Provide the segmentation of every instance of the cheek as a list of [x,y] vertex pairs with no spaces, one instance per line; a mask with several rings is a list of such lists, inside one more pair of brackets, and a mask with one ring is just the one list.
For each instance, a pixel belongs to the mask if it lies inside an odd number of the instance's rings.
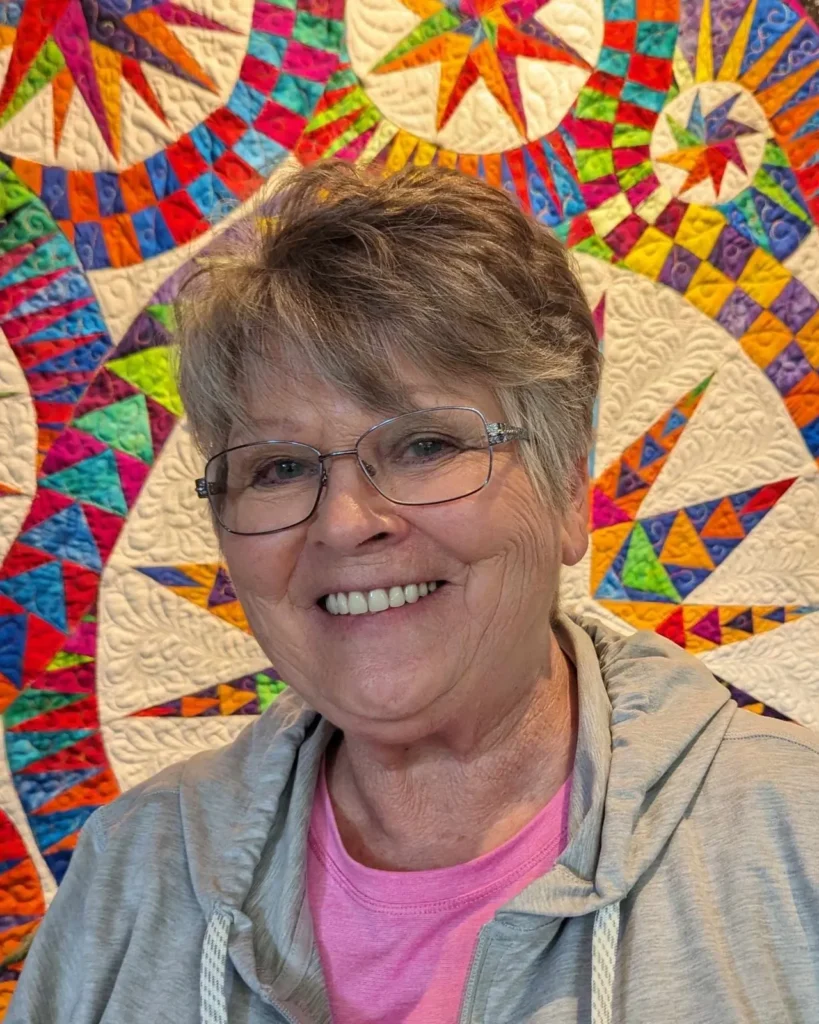
[[299,546],[293,538],[283,534],[256,538],[227,535],[223,540],[222,547],[230,576],[241,602],[249,609],[256,604],[278,604],[285,596],[298,555]]
[[509,573],[547,576],[551,578],[559,561],[559,525],[551,513],[536,496],[523,469],[517,466],[508,466],[494,474],[490,488],[462,501],[427,509],[426,530],[463,565],[472,570],[496,571],[501,575]]

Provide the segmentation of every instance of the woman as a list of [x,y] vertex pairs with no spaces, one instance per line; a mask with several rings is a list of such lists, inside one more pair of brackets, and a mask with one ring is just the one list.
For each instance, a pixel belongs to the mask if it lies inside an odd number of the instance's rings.
[[741,711],[703,665],[654,634],[623,637],[555,613],[560,567],[578,562],[587,547],[586,465],[598,376],[598,348],[590,313],[560,245],[501,192],[442,170],[417,170],[391,180],[367,180],[342,163],[299,172],[275,202],[205,260],[180,301],[180,386],[195,437],[209,459],[197,492],[208,500],[233,581],[259,643],[293,688],[233,744],[173,767],[93,815],[33,948],[7,1020],[18,1022],[298,1022],[447,1024],[729,1022],[815,1021],[819,1012],[819,746],[807,731]]

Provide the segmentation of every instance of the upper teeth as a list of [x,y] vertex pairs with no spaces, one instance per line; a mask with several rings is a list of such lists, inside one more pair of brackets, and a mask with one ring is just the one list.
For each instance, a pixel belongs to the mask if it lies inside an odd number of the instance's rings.
[[342,592],[326,595],[326,610],[335,615],[375,613],[402,606],[406,603],[412,604],[437,588],[437,582],[419,583],[402,586],[394,586],[389,589],[374,589],[365,593],[360,591]]

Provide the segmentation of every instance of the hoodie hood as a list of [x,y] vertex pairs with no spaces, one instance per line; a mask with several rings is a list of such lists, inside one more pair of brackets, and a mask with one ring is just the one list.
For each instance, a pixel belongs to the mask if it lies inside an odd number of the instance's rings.
[[[527,887],[497,913],[494,922],[517,933],[543,929],[548,942],[564,918],[602,912],[595,928],[595,983],[606,987],[606,966],[617,945],[616,908],[658,857],[691,804],[709,769],[736,709],[728,691],[697,660],[652,632],[624,637],[590,619],[561,619],[555,635],[577,668],[579,721],[567,845],[553,870]],[[206,962],[226,953],[247,986],[295,1020],[330,1021],[305,894],[306,847],[312,802],[322,756],[335,728],[291,693],[286,693],[230,746],[190,760],[182,777],[181,806],[186,847],[194,889],[210,925],[203,964],[203,1006],[217,995],[205,987]],[[596,1019],[607,1020],[605,1004]],[[206,1020],[221,1020],[217,1011]]]

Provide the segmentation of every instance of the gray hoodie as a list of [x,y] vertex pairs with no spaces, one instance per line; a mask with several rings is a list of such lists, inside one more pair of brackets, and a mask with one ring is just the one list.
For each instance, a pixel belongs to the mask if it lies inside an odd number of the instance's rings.
[[[805,729],[738,709],[723,686],[697,661],[652,633],[623,638],[591,622],[563,622],[558,637],[577,666],[580,715],[568,844],[553,870],[524,889],[483,927],[463,996],[460,1024],[609,1024],[819,1022],[819,739]],[[287,694],[232,744],[172,767],[95,813],[84,829],[72,865],[36,938],[5,1024],[201,1024],[324,1023],[331,1017],[304,890],[306,839],[318,769],[333,727]],[[365,1023],[385,1024],[376,1007]]]

